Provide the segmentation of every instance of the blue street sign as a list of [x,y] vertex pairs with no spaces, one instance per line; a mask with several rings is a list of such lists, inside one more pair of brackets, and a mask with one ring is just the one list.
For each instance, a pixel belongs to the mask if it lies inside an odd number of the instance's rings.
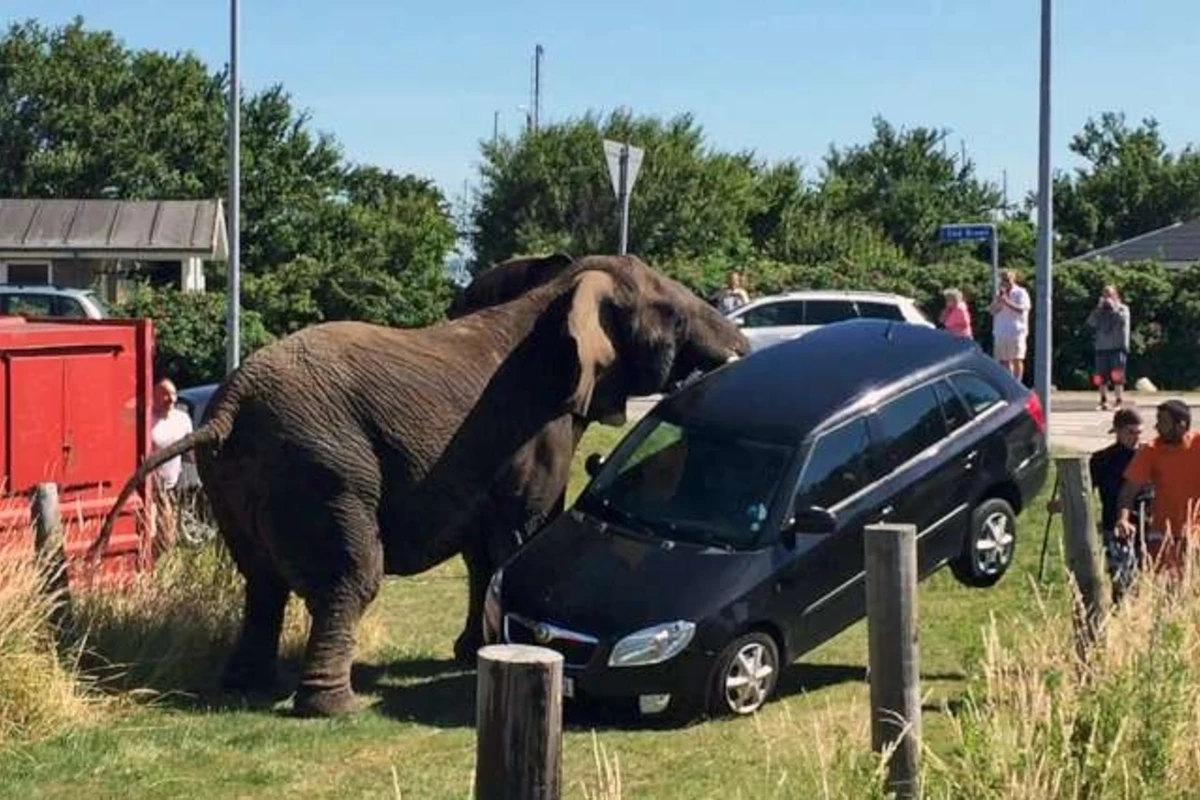
[[994,227],[989,224],[946,224],[939,227],[939,240],[947,241],[987,240],[992,238]]

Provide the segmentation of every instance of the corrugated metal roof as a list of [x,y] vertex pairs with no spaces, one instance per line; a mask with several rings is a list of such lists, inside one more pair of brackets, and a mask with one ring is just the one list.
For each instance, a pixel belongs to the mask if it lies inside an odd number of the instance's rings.
[[228,249],[223,208],[221,200],[162,200],[134,201],[95,199],[0,199],[0,256],[110,257],[174,260],[192,256],[213,260],[226,260]]
[[1147,260],[1155,260],[1172,263],[1185,263],[1200,262],[1200,218],[1184,222],[1177,222],[1123,241],[1076,256],[1068,261],[1083,261],[1102,257],[1118,263]]

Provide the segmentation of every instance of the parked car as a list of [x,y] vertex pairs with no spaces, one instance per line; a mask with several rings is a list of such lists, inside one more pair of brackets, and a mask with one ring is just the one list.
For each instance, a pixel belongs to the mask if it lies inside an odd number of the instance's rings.
[[[177,406],[181,406],[190,416],[194,430],[200,427],[204,412],[210,399],[219,385],[218,383],[209,383],[179,390],[177,398]],[[190,489],[201,486],[201,483],[194,462],[184,459],[178,485],[182,489]]]
[[0,284],[0,316],[57,317],[76,319],[103,319],[107,317],[104,305],[92,290],[56,287],[49,285],[29,284]]
[[858,320],[831,325],[724,366],[663,399],[629,431],[606,460],[593,452],[586,461],[591,480],[572,507],[555,519],[494,573],[485,596],[484,639],[547,646],[565,655],[565,696],[634,704],[645,715],[702,710],[714,715],[753,713],[772,695],[781,668],[865,616],[863,527],[881,521],[913,523],[918,529],[918,570],[922,579],[946,565],[965,586],[988,587],[1000,580],[1013,561],[1018,517],[1044,485],[1050,463],[1040,400],[973,344],[941,330],[880,320]]
[[761,297],[730,312],[727,316],[740,326],[750,342],[753,351],[803,335],[821,326],[852,319],[867,318],[891,320],[930,327],[936,327],[922,312],[913,298],[890,293],[842,290],[805,290]]

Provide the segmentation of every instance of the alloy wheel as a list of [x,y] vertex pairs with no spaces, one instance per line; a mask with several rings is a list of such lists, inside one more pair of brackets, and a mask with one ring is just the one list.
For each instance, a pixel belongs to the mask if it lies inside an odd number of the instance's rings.
[[778,666],[775,662],[774,654],[759,642],[751,641],[740,648],[730,662],[726,670],[724,684],[726,702],[730,710],[737,714],[750,714],[758,710],[765,702],[769,694]]
[[974,543],[975,561],[978,571],[984,575],[995,575],[1004,569],[1011,557],[1015,538],[1008,517],[1003,513],[997,511],[990,514],[984,519]]

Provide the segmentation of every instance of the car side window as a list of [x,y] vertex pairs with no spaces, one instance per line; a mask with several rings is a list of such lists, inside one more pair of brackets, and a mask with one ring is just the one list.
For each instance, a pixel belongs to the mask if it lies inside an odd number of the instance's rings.
[[883,471],[888,472],[897,468],[946,436],[946,426],[938,398],[931,386],[927,385],[908,392],[881,406],[875,413],[877,436],[876,448]]
[[777,326],[790,326],[803,324],[804,314],[804,308],[803,301],[780,301],[759,306],[748,310],[740,316],[744,326],[749,328]]
[[856,305],[860,316],[866,318],[872,318],[899,321],[904,321],[905,317],[900,307],[894,304],[864,301],[857,301]]
[[845,300],[807,300],[805,314],[805,325],[818,325],[829,324],[859,317],[853,302]]
[[55,304],[55,316],[74,319],[79,319],[86,318],[87,314],[81,302],[72,297],[57,297]]
[[967,423],[970,419],[971,415],[963,399],[943,380],[937,382],[934,387],[941,405],[948,433],[958,429]]
[[970,410],[973,416],[977,416],[993,406],[1003,402],[1003,398],[999,391],[980,376],[965,372],[955,374],[949,377],[951,382]]
[[39,316],[48,317],[53,316],[52,309],[52,297],[47,295],[29,294],[14,294],[9,296],[9,314],[16,316]]
[[797,490],[797,499],[807,505],[825,508],[833,507],[874,480],[868,459],[870,442],[869,431],[865,420],[860,418],[822,434],[813,444]]

